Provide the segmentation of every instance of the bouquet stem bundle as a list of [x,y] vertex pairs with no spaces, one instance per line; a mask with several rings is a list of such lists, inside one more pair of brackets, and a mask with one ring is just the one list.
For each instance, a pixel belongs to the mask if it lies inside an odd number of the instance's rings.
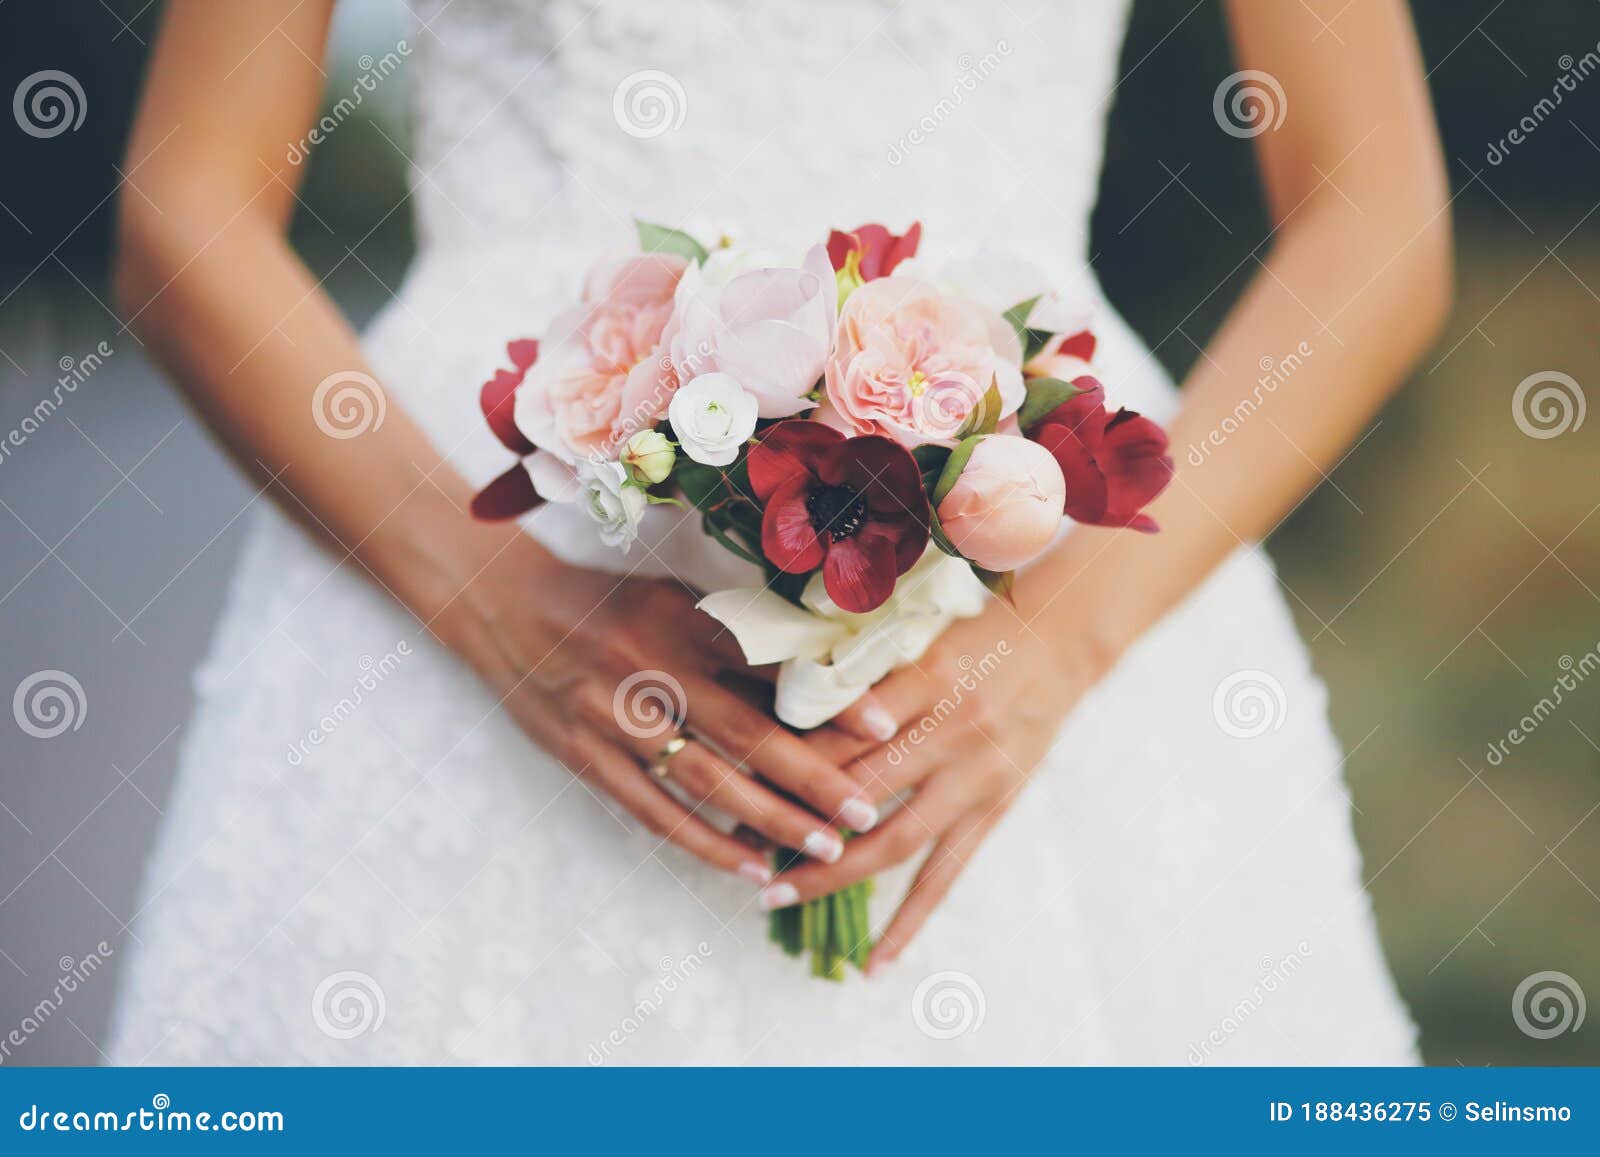
[[[769,935],[789,956],[798,956],[810,950],[812,976],[835,981],[844,980],[846,962],[863,969],[872,946],[868,905],[873,889],[872,880],[866,880],[826,896],[771,912],[769,916]],[[805,862],[804,853],[784,848],[775,854],[775,873],[786,871]]]

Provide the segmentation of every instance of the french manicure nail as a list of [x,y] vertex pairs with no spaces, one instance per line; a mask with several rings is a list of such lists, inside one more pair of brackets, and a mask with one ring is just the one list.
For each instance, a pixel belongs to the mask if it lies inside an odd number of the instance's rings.
[[784,883],[778,883],[765,888],[760,895],[760,902],[763,909],[772,910],[791,906],[797,903],[799,898],[797,890],[792,884]]
[[819,830],[808,833],[803,842],[803,849],[808,856],[829,863],[835,862],[843,855],[843,843],[837,836],[829,832]]
[[869,979],[876,979],[881,977],[893,961],[886,959],[879,959],[871,962],[866,970],[865,976]]
[[872,705],[863,709],[861,719],[864,726],[873,737],[882,742],[886,742],[894,737],[900,728],[894,716],[881,706]]
[[878,822],[879,814],[876,808],[866,801],[856,796],[846,800],[840,809],[840,816],[848,827],[857,832],[867,832]]
[[738,875],[759,885],[764,886],[772,880],[772,872],[766,865],[758,861],[747,861],[740,864],[738,868]]

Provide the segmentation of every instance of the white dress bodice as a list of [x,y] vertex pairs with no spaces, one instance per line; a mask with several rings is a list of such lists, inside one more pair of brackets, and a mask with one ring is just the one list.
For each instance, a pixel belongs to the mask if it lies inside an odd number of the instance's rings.
[[1020,0],[1012,4],[968,0],[812,0],[799,4],[713,0],[421,0],[412,80],[417,94],[415,161],[425,174],[415,204],[423,245],[480,247],[524,243],[562,265],[627,241],[635,215],[680,225],[752,228],[776,244],[804,246],[831,225],[922,220],[939,246],[1022,247],[1049,268],[1082,262],[1101,159],[1105,116],[1125,20],[1126,0]]

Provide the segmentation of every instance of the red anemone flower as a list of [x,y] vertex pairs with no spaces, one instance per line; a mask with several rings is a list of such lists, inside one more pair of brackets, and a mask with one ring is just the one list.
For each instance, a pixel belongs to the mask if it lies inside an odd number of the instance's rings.
[[802,575],[821,566],[828,595],[844,611],[861,614],[877,608],[891,596],[897,579],[920,559],[929,538],[929,514],[920,471],[910,452],[889,438],[873,435],[849,438],[837,430],[811,420],[788,420],[772,425],[748,455],[750,484],[763,503],[762,544],[764,554],[781,571]]
[[865,224],[849,232],[831,231],[826,248],[835,271],[844,269],[851,254],[857,255],[859,273],[864,282],[889,275],[900,262],[915,255],[920,240],[921,222],[914,222],[905,234],[896,236],[881,224]]
[[1175,472],[1167,435],[1157,423],[1125,408],[1112,415],[1104,407],[1104,390],[1094,378],[1085,375],[1072,383],[1083,391],[1057,407],[1027,431],[1027,436],[1047,449],[1060,465],[1066,482],[1065,513],[1079,523],[1130,528],[1149,533],[1158,530],[1156,522],[1141,510],[1162,492]]

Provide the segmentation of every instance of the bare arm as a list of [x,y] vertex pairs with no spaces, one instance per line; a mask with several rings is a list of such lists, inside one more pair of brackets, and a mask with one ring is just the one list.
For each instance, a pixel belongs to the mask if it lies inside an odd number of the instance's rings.
[[[1093,629],[1100,662],[1115,656],[1184,596],[1231,551],[1266,534],[1341,456],[1437,334],[1451,300],[1451,230],[1446,176],[1413,29],[1403,0],[1366,0],[1350,6],[1323,0],[1287,4],[1264,0],[1229,0],[1227,7],[1239,65],[1274,75],[1287,97],[1284,123],[1254,138],[1276,235],[1259,270],[1184,384],[1182,410],[1170,429],[1179,472],[1152,511],[1163,531],[1153,539],[1084,528],[1019,584],[1021,614],[1078,633],[1071,605],[1111,608]],[[1301,360],[1275,389],[1258,390],[1264,358],[1277,362],[1293,352]],[[1336,22],[1336,35],[1323,32],[1319,18]],[[1253,408],[1241,418],[1236,408],[1248,398]]]
[[[284,507],[413,611],[422,625],[465,658],[501,697],[502,706],[533,739],[618,800],[646,826],[717,867],[759,878],[762,858],[683,807],[640,767],[669,737],[622,727],[614,695],[620,683],[638,672],[669,677],[691,722],[720,747],[829,818],[854,804],[855,828],[870,826],[870,813],[849,777],[716,682],[725,663],[695,631],[712,629],[683,591],[667,583],[628,580],[567,568],[513,526],[476,523],[465,513],[471,491],[397,404],[388,404],[384,423],[350,439],[331,438],[318,426],[313,398],[329,375],[371,372],[354,333],[284,239],[301,173],[286,157],[316,115],[323,79],[319,68],[334,0],[252,0],[248,3],[171,0],[131,143],[121,210],[117,284],[121,307],[239,463],[270,484]],[[702,744],[692,743],[672,764],[682,790],[788,846],[836,856],[841,841],[824,820],[757,784]],[[462,382],[462,406],[475,406],[473,383]]]

